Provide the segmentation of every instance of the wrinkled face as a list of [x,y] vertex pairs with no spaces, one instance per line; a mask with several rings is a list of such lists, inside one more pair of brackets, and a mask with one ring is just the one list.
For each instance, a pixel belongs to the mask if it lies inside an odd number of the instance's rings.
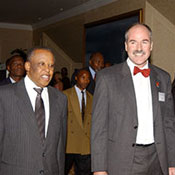
[[27,72],[27,74],[32,81],[38,86],[44,88],[42,87],[46,87],[49,83],[53,75],[54,67],[54,58],[53,54],[49,51],[42,49],[37,49],[39,50],[35,50],[34,53],[29,61],[25,63],[25,67]]
[[153,45],[152,41],[151,41],[149,32],[147,28],[143,26],[139,25],[137,25],[133,27],[128,31],[128,39],[125,43],[125,50],[126,50],[131,61],[139,67],[141,68],[142,67],[145,65],[151,53]]
[[104,68],[104,60],[103,56],[99,53],[98,53],[94,55],[92,59],[91,57],[91,60],[89,62],[90,65],[96,72],[102,70],[100,69]]
[[86,88],[88,85],[90,81],[90,76],[89,72],[85,70],[81,70],[77,75],[75,78],[75,79],[77,83],[76,84],[79,88],[81,90],[87,89]]
[[23,77],[25,73],[24,65],[24,61],[22,57],[18,56],[16,56],[16,57],[12,59],[10,63],[7,67],[8,71],[10,72],[10,76],[13,77]]

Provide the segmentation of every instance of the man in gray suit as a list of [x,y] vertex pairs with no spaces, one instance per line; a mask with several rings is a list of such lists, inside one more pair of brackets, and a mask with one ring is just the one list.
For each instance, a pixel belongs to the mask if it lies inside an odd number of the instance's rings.
[[[0,175],[37,175],[41,174],[48,175],[64,175],[64,157],[65,151],[66,129],[66,119],[67,103],[66,96],[64,95],[56,89],[51,87],[47,87],[52,77],[54,69],[54,56],[50,49],[41,47],[31,49],[28,54],[28,59],[25,64],[25,68],[27,73],[26,77],[18,83],[0,87]],[[36,89],[40,89],[43,92],[40,94],[35,91]],[[39,102],[35,101],[39,96]]]
[[97,75],[96,89],[95,90],[93,105],[91,137],[91,147],[92,169],[95,175],[169,175],[175,175],[175,119],[173,107],[173,101],[171,91],[171,83],[169,74],[161,69],[148,63],[148,59],[150,55],[153,46],[151,29],[147,25],[141,24],[136,24],[129,28],[125,35],[125,49],[128,54],[128,58],[125,62],[100,71]]

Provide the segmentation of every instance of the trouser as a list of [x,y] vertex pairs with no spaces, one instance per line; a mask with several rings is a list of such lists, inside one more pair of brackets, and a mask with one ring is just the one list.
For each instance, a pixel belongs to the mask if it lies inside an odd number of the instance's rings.
[[73,154],[66,154],[65,159],[65,175],[68,175],[69,172],[73,164],[74,164],[75,175],[89,175],[93,174],[91,172],[91,157],[89,153],[89,155]]
[[132,171],[132,175],[163,175],[160,165],[160,164],[156,150],[155,145],[156,144],[151,144],[153,145],[145,146],[136,146],[135,151],[133,167]]

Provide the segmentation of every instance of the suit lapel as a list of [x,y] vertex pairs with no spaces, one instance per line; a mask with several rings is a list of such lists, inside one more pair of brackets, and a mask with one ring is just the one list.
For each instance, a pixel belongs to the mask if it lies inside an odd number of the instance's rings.
[[49,104],[49,109],[50,107],[49,112],[50,110],[49,117],[48,129],[47,131],[46,142],[48,142],[48,139],[51,138],[52,138],[53,130],[55,130],[54,126],[58,127],[59,128],[60,128],[59,124],[61,123],[57,120],[60,119],[60,115],[62,114],[62,111],[59,111],[63,108],[59,106],[61,106],[61,99],[58,100],[58,98],[57,100],[58,96],[56,96],[52,90],[52,88],[50,87],[48,87]]
[[159,105],[158,100],[158,90],[160,89],[158,89],[160,85],[159,86],[160,82],[160,81],[157,76],[157,73],[156,73],[151,65],[149,65],[150,69],[151,69],[150,76],[150,80],[151,88],[152,96],[153,112],[153,117],[154,121],[157,115],[158,103]]
[[[91,107],[92,104],[90,102],[90,98],[91,98],[87,92],[86,94],[86,103],[85,114],[90,114],[88,113],[92,114],[92,110],[91,112],[92,109],[92,105]],[[87,119],[87,115],[85,115],[84,121],[84,125],[86,123]]]
[[72,105],[73,110],[76,115],[75,115],[77,119],[78,122],[83,129],[83,125],[82,118],[80,108],[79,102],[75,88],[76,87],[72,88],[70,97],[70,101]]
[[30,100],[28,95],[24,84],[24,80],[20,81],[20,82],[16,84],[15,94],[17,98],[16,99],[16,103],[21,113],[21,116],[25,119],[28,124],[28,125],[31,129],[32,133],[33,131],[35,136],[40,137],[37,124],[35,117],[35,116]]
[[121,90],[124,92],[121,94],[125,94],[126,99],[127,97],[127,102],[126,106],[127,105],[129,104],[131,112],[130,110],[130,112],[133,117],[134,115],[133,120],[134,118],[134,124],[138,124],[137,113],[136,98],[134,88],[134,86],[131,73],[129,68],[126,62],[124,62],[123,65],[121,72],[123,76],[123,79],[121,79]]

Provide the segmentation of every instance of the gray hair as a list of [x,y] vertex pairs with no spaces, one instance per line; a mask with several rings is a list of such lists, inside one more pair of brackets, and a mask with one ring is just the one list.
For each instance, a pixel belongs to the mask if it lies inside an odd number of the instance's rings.
[[148,30],[150,38],[150,41],[152,41],[152,31],[150,27],[148,25],[139,23],[134,23],[136,24],[133,24],[129,27],[125,33],[125,42],[129,41],[128,40],[128,36],[129,30],[135,26],[139,25],[144,27]]

